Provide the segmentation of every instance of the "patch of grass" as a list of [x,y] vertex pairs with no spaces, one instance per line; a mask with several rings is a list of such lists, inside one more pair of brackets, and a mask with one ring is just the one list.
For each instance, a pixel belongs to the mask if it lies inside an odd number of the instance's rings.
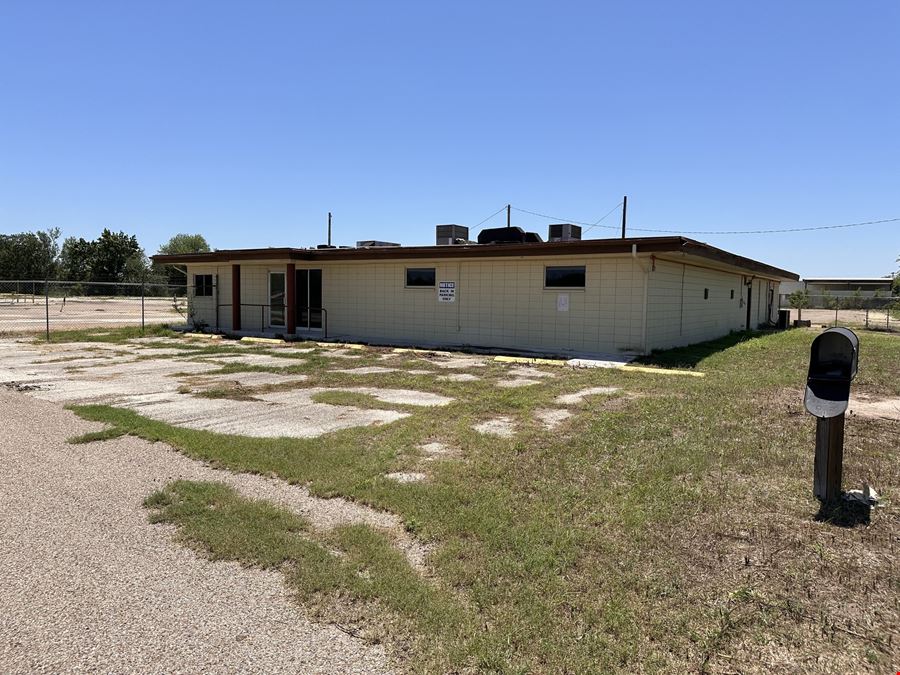
[[[90,329],[68,330],[50,330],[50,343],[81,342],[92,342],[115,343],[125,342],[130,339],[142,337],[176,337],[180,334],[171,330],[166,324],[152,324],[142,330],[139,326],[112,328],[98,332],[96,328]],[[35,338],[36,343],[43,344],[47,342],[45,336]]]
[[406,406],[393,403],[386,403],[369,394],[354,392],[337,390],[318,392],[311,397],[314,402],[322,403],[339,406],[348,406],[366,409],[382,409],[391,410],[417,408],[414,406]]
[[109,428],[94,432],[90,432],[67,439],[67,442],[71,444],[85,444],[100,441],[110,440],[121,437],[127,433],[120,427],[109,427]]
[[[455,606],[430,593],[396,596],[395,585],[409,573],[405,560],[383,539],[367,543],[371,531],[339,530],[330,538],[299,530],[297,538],[345,553],[353,575],[281,563],[304,604],[340,595],[398,618],[380,620],[390,645],[408,655],[410,669],[423,671],[476,670],[519,672],[723,671],[744,668],[760,671],[786,670],[820,661],[845,671],[897,660],[897,645],[884,639],[900,622],[900,579],[893,561],[900,528],[896,495],[900,487],[896,422],[850,418],[847,422],[844,485],[855,486],[867,479],[889,500],[865,526],[838,528],[814,520],[818,507],[810,491],[815,423],[803,410],[802,395],[813,331],[732,336],[730,342],[654,355],[650,362],[668,366],[691,364],[707,374],[701,379],[601,369],[552,371],[557,375],[529,388],[497,389],[493,383],[509,371],[495,363],[478,369],[481,381],[457,383],[397,371],[360,378],[332,372],[333,360],[306,359],[296,366],[310,378],[303,386],[408,387],[455,397],[448,407],[421,410],[391,425],[343,430],[314,439],[253,439],[178,428],[104,405],[75,408],[79,414],[149,440],[159,440],[221,468],[278,476],[323,497],[339,496],[398,514],[411,532],[432,545],[433,588],[450,590]],[[866,332],[861,334],[860,369],[853,391],[878,396],[900,396],[900,336]],[[535,410],[553,407],[557,395],[606,384],[636,395],[613,407],[602,396],[585,400],[561,432],[547,433],[532,421]],[[400,484],[382,477],[421,460],[415,446],[435,439],[459,450],[459,459],[428,463],[429,482]],[[502,415],[511,418],[519,430],[513,439],[482,436],[471,429],[474,422]],[[257,545],[279,551],[280,543],[257,531],[241,550]],[[452,631],[441,628],[439,618],[449,608],[463,613]],[[396,580],[356,586],[374,567]],[[326,603],[329,616],[354,610],[352,603]],[[231,528],[255,529],[229,510]],[[322,401],[364,404],[360,399],[327,395]]]
[[475,640],[478,632],[474,617],[448,592],[433,586],[421,578],[383,535],[364,525],[342,526],[328,534],[316,535],[303,518],[266,502],[244,499],[228,486],[207,482],[176,481],[147,498],[144,504],[151,511],[150,522],[176,524],[181,540],[212,560],[237,561],[247,566],[282,570],[291,589],[305,602],[329,605],[332,613],[347,615],[341,605],[349,598],[364,603],[376,603],[390,612],[390,620],[399,620],[412,638],[419,635],[439,636],[449,647],[432,655],[433,662],[451,668],[465,661],[466,644]]

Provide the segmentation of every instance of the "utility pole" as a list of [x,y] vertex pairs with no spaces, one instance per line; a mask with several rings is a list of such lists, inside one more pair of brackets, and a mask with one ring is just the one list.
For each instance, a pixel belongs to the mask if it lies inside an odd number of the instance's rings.
[[327,241],[327,245],[331,247],[332,237],[332,213],[328,211],[328,220]]
[[624,239],[626,238],[626,229],[627,207],[627,195],[623,197],[622,227],[622,231],[621,238]]
[[511,227],[511,206],[509,203],[507,206],[507,227]]

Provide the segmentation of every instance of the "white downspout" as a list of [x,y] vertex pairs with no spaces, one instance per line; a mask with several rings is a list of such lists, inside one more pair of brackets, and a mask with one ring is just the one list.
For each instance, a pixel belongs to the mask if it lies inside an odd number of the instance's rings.
[[637,244],[632,244],[632,257],[644,273],[642,312],[642,328],[641,349],[643,354],[649,354],[648,343],[648,326],[647,322],[648,306],[648,295],[650,276],[650,263],[644,266],[637,254]]

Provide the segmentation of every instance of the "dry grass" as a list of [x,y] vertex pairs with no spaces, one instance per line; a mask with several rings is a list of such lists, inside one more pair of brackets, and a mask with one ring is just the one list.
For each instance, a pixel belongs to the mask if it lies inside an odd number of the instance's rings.
[[[452,396],[456,401],[440,410],[417,410],[408,418],[383,427],[341,431],[314,440],[250,439],[173,428],[126,412],[97,407],[80,410],[83,415],[111,423],[114,429],[169,443],[189,455],[234,470],[276,474],[321,496],[339,495],[399,514],[411,532],[430,544],[433,593],[418,587],[412,596],[397,582],[410,576],[366,531],[356,531],[356,541],[330,541],[328,549],[350,557],[379,559],[371,584],[359,585],[356,577],[333,576],[332,560],[305,574],[302,565],[288,564],[285,572],[306,603],[355,617],[359,626],[375,627],[409,669],[427,672],[491,671],[514,672],[892,672],[900,660],[900,576],[895,562],[900,544],[900,463],[897,459],[900,422],[850,417],[847,424],[844,485],[853,488],[867,480],[883,494],[888,505],[847,527],[817,517],[818,504],[811,495],[814,422],[803,410],[801,393],[813,331],[739,337],[654,356],[651,363],[692,365],[706,372],[706,378],[680,378],[606,370],[570,371],[527,388],[500,390],[494,384],[509,372],[495,363],[479,369],[479,382],[446,382],[403,372],[372,375],[367,386],[414,388]],[[900,396],[900,336],[864,333],[855,391],[875,397]],[[618,386],[623,390],[615,398],[593,397],[574,407],[561,435],[534,421],[534,412],[553,408],[556,396],[596,386]],[[434,440],[459,449],[459,457],[428,463],[428,483],[398,484],[383,475],[422,466],[419,444]],[[200,504],[188,514],[170,517],[200,550],[214,550],[217,542],[202,526],[209,515]],[[358,379],[329,372],[314,359],[296,368],[311,377],[303,386],[341,386]],[[517,429],[514,438],[486,437],[471,429],[476,420],[507,416]],[[262,560],[268,552],[264,531],[242,540]],[[233,521],[216,527],[241,527],[241,512],[252,506],[236,504]],[[457,617],[449,631],[439,627],[442,611]],[[317,575],[327,574],[331,585],[317,597]],[[377,362],[377,352],[370,350],[359,365]],[[253,557],[235,552],[231,557],[253,563]]]

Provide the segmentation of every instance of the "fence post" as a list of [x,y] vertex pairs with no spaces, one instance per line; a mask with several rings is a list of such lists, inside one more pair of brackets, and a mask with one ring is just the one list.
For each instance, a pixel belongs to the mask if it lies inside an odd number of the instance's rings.
[[45,317],[46,337],[46,341],[50,343],[50,334],[49,311],[49,281],[45,279]]
[[141,328],[143,333],[145,329],[145,287],[142,281],[141,288]]

